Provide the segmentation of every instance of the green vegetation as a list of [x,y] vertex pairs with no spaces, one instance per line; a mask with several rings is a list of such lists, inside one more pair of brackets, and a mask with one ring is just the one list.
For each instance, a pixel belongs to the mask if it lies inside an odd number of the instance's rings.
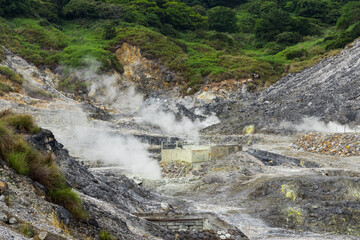
[[99,235],[100,240],[114,240],[116,239],[112,234],[105,230],[102,230]]
[[2,82],[0,82],[0,93],[2,92],[6,93],[14,91],[14,90],[9,84]]
[[[285,1],[275,0],[234,0],[230,1],[214,0],[67,0],[56,1],[47,0],[1,0],[0,6],[0,35],[0,44],[19,54],[29,61],[37,65],[55,68],[61,65],[63,72],[60,86],[65,90],[72,91],[87,90],[80,79],[72,74],[72,69],[90,67],[93,60],[100,62],[99,72],[107,72],[113,70],[121,72],[122,68],[113,53],[117,47],[126,42],[140,46],[144,56],[157,60],[168,68],[181,74],[184,79],[184,93],[195,93],[203,84],[230,79],[250,78],[253,74],[261,76],[250,84],[252,89],[260,89],[274,83],[286,73],[301,70],[334,53],[332,50],[340,49],[360,36],[360,5],[358,1],[342,0],[289,0]],[[0,59],[5,56],[0,48]],[[185,91],[190,88],[190,92]]]
[[215,30],[221,32],[236,32],[238,27],[237,24],[236,12],[229,8],[221,6],[220,6],[212,8],[208,12],[208,21],[209,27],[211,30]]
[[21,75],[17,74],[12,70],[7,67],[1,66],[0,67],[0,75],[2,75],[8,78],[9,78],[9,80],[13,82],[18,84],[22,84],[23,82],[23,77]]
[[33,149],[23,138],[20,134],[32,134],[40,131],[40,128],[35,125],[33,119],[28,115],[21,115],[15,114],[10,111],[2,111],[0,114],[0,154],[1,158],[6,160],[13,169],[19,174],[29,176],[32,180],[37,181],[46,187],[50,199],[55,203],[62,205],[72,213],[76,218],[85,218],[86,216],[81,204],[79,196],[69,187],[67,185],[64,177],[61,173],[54,159],[49,155],[45,155]]
[[27,223],[23,223],[18,226],[18,229],[21,233],[30,238],[34,237],[35,233],[35,230],[32,225],[31,225]]

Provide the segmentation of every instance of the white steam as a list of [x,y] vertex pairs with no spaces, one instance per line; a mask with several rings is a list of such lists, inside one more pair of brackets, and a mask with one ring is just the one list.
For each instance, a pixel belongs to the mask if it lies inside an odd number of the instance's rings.
[[[58,113],[54,116],[58,124],[48,123],[50,128],[55,134],[60,142],[63,143],[70,153],[84,160],[99,161],[112,165],[123,167],[125,171],[147,178],[161,178],[161,173],[160,168],[156,160],[152,159],[147,151],[148,147],[146,144],[142,143],[134,137],[121,135],[119,131],[110,126],[109,123],[98,121],[89,121],[86,113],[82,111],[78,106],[75,110]],[[78,79],[87,83],[89,92],[88,96],[93,99],[95,103],[114,109],[123,116],[134,117],[138,123],[146,123],[158,127],[167,134],[177,136],[190,138],[196,141],[199,139],[199,131],[203,128],[219,122],[218,118],[214,115],[210,116],[203,121],[197,120],[193,121],[184,116],[178,122],[174,114],[178,110],[175,103],[166,100],[162,101],[154,101],[150,102],[145,100],[143,95],[136,92],[134,87],[130,85],[124,86],[124,83],[120,84],[120,76],[115,74],[98,74],[97,70],[100,65],[97,61],[87,61],[88,68],[80,70],[75,70],[70,74],[74,74]],[[167,111],[161,106],[168,103]]]
[[301,123],[297,124],[296,124],[289,122],[282,122],[280,125],[281,128],[292,129],[294,129],[298,131],[313,131],[329,133],[336,133],[357,132],[355,131],[360,132],[360,130],[355,127],[351,127],[348,125],[342,125],[338,123],[334,122],[331,122],[325,123],[320,120],[316,117],[306,117],[302,119]]
[[[199,140],[199,133],[201,129],[220,122],[218,118],[213,114],[202,121],[198,119],[193,121],[186,116],[182,116],[181,120],[177,120],[173,112],[178,113],[178,109],[174,107],[175,103],[166,100],[162,101],[153,101],[151,102],[145,101],[144,96],[140,93],[136,92],[135,87],[128,83],[125,87],[120,88],[119,77],[121,76],[104,74],[99,75],[93,70],[97,68],[93,66],[91,69],[84,72],[80,72],[81,78],[85,80],[89,83],[89,96],[96,100],[99,103],[115,109],[123,114],[131,116],[137,116],[136,121],[139,123],[144,123],[159,127],[164,133],[175,136],[183,137],[197,141]],[[167,106],[167,110],[163,109],[163,105]],[[97,62],[92,65],[97,66]]]
[[[147,178],[161,178],[161,173],[160,168],[156,160],[152,159],[147,151],[148,146],[131,136],[124,136],[119,134],[121,133],[100,122],[89,121],[86,114],[79,107],[76,111],[62,111],[53,116],[56,118],[57,124],[48,126],[54,133],[56,137],[70,152],[73,155],[80,158],[80,160],[95,161],[100,161],[113,166],[119,166],[129,173]],[[52,122],[49,118],[46,120]]]

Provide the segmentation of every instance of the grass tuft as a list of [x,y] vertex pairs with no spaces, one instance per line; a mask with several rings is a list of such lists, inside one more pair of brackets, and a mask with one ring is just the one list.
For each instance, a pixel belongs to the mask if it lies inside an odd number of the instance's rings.
[[37,126],[36,125],[33,118],[29,115],[22,114],[20,115],[12,115],[8,117],[7,118],[6,120],[10,126],[23,133],[33,133],[31,134],[39,133],[41,129]]
[[26,154],[21,152],[12,152],[7,155],[7,158],[10,165],[18,174],[23,175],[28,175],[29,173],[29,168],[28,163],[26,159]]
[[9,93],[9,92],[13,92],[14,90],[10,85],[6,83],[0,82],[0,92]]
[[116,238],[110,233],[106,230],[102,230],[99,235],[100,240],[115,240]]
[[[80,197],[77,193],[67,186],[65,178],[58,167],[54,158],[50,155],[45,155],[31,147],[19,133],[35,133],[41,130],[36,125],[31,116],[22,114],[16,114],[9,110],[0,111],[0,157],[7,160],[10,166],[19,174],[29,176],[33,181],[37,181],[46,187],[49,196],[52,202],[62,205],[72,213],[74,217],[83,219],[88,217],[83,209]],[[12,131],[17,130],[17,135]]]
[[87,218],[87,215],[83,209],[82,206],[81,200],[79,196],[72,188],[66,187],[56,189],[52,190],[49,191],[49,195],[54,202],[63,206],[71,212],[74,217],[78,218],[83,219]]
[[7,152],[12,150],[14,146],[14,138],[11,131],[6,127],[4,122],[0,120],[0,157],[3,158],[6,156]]
[[24,80],[22,76],[20,74],[16,74],[14,71],[9,68],[4,66],[0,66],[0,75],[2,75],[8,78],[13,82],[18,84],[22,84]]

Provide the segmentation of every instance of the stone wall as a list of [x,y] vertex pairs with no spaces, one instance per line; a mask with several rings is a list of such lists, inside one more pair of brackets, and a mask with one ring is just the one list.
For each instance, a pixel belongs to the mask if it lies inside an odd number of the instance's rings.
[[185,217],[187,218],[181,217],[175,217],[170,219],[168,218],[146,218],[146,220],[150,221],[158,225],[166,228],[171,230],[178,231],[199,230],[204,230],[204,223],[206,219],[193,217]]

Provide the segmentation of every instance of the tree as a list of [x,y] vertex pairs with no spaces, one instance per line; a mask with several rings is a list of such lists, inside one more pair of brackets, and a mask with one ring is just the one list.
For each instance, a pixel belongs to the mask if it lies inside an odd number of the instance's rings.
[[334,1],[326,0],[300,0],[297,5],[296,14],[303,17],[313,18],[318,19],[324,22],[329,23],[335,23],[340,14],[340,7],[338,3]]
[[63,14],[63,10],[64,6],[71,0],[51,0],[56,4],[58,13],[58,17],[61,18]]
[[21,15],[31,15],[32,11],[31,5],[29,0],[0,0],[0,16],[7,17],[15,17]]
[[231,9],[226,7],[218,6],[208,10],[208,24],[210,29],[215,30],[221,32],[231,32],[229,33],[235,32],[238,30],[237,21],[237,19],[235,11]]
[[338,20],[337,23],[337,27],[341,29],[346,29],[351,25],[360,20],[360,2],[356,1],[351,1],[353,2],[348,2],[347,4],[343,6],[342,11],[341,10],[342,14],[341,16]]
[[115,37],[116,35],[116,31],[115,24],[113,22],[109,22],[109,21],[105,23],[103,27],[103,37],[104,39],[109,40]]
[[195,13],[195,11],[184,3],[176,2],[170,2],[170,1],[163,5],[164,9],[160,12],[160,16],[164,24],[171,24],[175,29],[180,30],[193,30],[203,28],[206,26],[206,17],[200,15],[199,13]]
[[257,19],[254,30],[256,37],[261,38],[268,41],[274,41],[277,35],[283,32],[292,32],[296,25],[295,20],[291,18],[290,14],[277,8],[271,8],[268,12],[264,12],[261,14],[261,18]]

